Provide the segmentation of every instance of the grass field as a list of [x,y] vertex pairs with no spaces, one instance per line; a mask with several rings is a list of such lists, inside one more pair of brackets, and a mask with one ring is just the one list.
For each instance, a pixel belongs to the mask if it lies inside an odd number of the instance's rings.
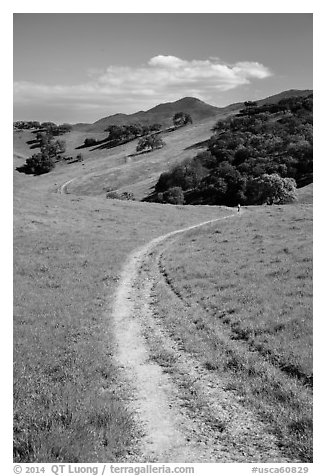
[[[160,174],[168,168],[170,164],[177,162],[185,158],[194,156],[200,149],[191,147],[195,144],[209,138],[211,134],[211,128],[214,124],[214,120],[210,120],[203,123],[182,128],[171,133],[163,134],[162,137],[166,144],[162,149],[156,151],[134,155],[136,151],[137,140],[128,143],[111,150],[106,151],[107,156],[106,163],[98,160],[94,166],[90,165],[90,170],[88,174],[87,168],[87,160],[85,164],[85,173],[83,179],[71,185],[70,190],[74,193],[84,195],[100,195],[104,193],[106,188],[118,189],[123,187],[127,191],[130,185],[136,199],[140,200],[150,193],[152,187],[156,182]],[[134,187],[138,182],[145,183],[145,188],[138,189]],[[112,166],[118,166],[118,169],[112,170]]]
[[[110,150],[99,150],[92,154],[83,149],[84,164],[58,165],[51,173],[37,177],[14,172],[14,459],[18,462],[93,462],[132,460],[139,436],[131,415],[126,412],[127,393],[114,360],[115,349],[110,328],[110,307],[122,265],[131,251],[164,233],[224,215],[226,210],[218,207],[175,206],[111,200],[104,199],[105,187],[133,187],[139,199],[149,193],[155,177],[168,163],[196,153],[199,149],[190,147],[210,136],[210,123],[177,131],[165,138],[168,146],[160,151],[127,159],[135,150],[136,142]],[[182,339],[187,350],[195,353],[208,368],[223,375],[230,389],[239,393],[247,404],[255,407],[270,424],[284,446],[302,462],[310,459],[311,351],[311,217],[310,192],[306,190],[301,196],[302,205],[251,209],[238,220],[211,227],[211,233],[189,232],[185,240],[179,238],[162,260],[162,270],[174,298],[191,307],[191,312],[175,314],[174,300],[164,287],[156,290],[161,300],[159,311],[175,337]],[[32,133],[14,133],[14,167],[21,165],[33,152],[26,143]],[[90,134],[73,133],[67,136],[67,154],[76,155],[75,148]],[[68,188],[68,196],[56,193],[60,185],[73,178],[78,178]],[[112,177],[108,168],[122,166]]]
[[14,459],[18,462],[50,462],[119,461],[131,457],[136,446],[138,435],[135,431],[131,417],[126,411],[125,402],[128,396],[120,383],[121,379],[113,358],[115,349],[110,330],[110,306],[122,265],[130,251],[162,233],[217,216],[220,210],[210,208],[178,207],[116,201],[93,197],[80,197],[56,194],[54,184],[67,178],[63,169],[58,168],[52,173],[37,177],[14,173],[14,432]]
[[[138,140],[111,149],[91,148],[75,149],[83,143],[85,139],[91,135],[98,139],[104,138],[108,133],[97,133],[93,134],[74,131],[60,137],[66,142],[66,155],[75,157],[79,153],[83,154],[84,164],[57,165],[57,169],[62,169],[62,173],[68,178],[77,176],[79,180],[69,186],[69,191],[78,195],[104,195],[107,188],[129,190],[129,185],[138,201],[146,197],[152,190],[160,174],[168,168],[172,163],[180,161],[187,157],[191,157],[197,154],[202,148],[196,145],[210,137],[212,133],[211,129],[217,119],[210,119],[201,123],[197,123],[163,135],[166,146],[160,150],[152,152],[135,155]],[[31,149],[27,142],[35,137],[30,131],[15,131],[14,136],[14,153],[27,157],[39,151],[39,149]]]
[[[156,289],[158,312],[173,337],[183,344],[186,350],[195,355],[207,369],[218,374],[226,383],[227,388],[238,393],[247,405],[254,408],[267,421],[278,438],[279,444],[290,456],[302,461],[311,461],[312,455],[312,206],[308,204],[280,207],[251,207],[235,220],[231,220],[212,225],[210,230],[196,230],[179,239],[167,249],[161,260],[161,271],[168,286],[160,286]],[[184,305],[184,310],[176,305],[177,300]],[[305,201],[310,201],[307,190],[304,196]]]

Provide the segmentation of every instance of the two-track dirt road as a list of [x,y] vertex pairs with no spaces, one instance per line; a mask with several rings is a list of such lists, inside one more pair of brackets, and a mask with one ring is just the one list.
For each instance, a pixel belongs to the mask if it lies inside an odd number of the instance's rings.
[[[159,259],[164,248],[170,244],[176,236],[198,227],[206,226],[223,219],[236,219],[236,215],[232,214],[226,217],[208,221],[158,237],[131,255],[123,268],[113,307],[114,326],[117,345],[116,359],[124,382],[130,392],[130,409],[137,417],[139,427],[143,429],[144,435],[139,447],[140,461],[181,462],[286,462],[277,446],[275,439],[253,413],[244,408],[238,398],[232,392],[224,390],[220,381],[181,349],[155,317],[155,313],[152,293],[153,285],[163,278],[159,270]],[[173,372],[167,373],[151,356],[152,347],[159,348],[173,356],[174,361]],[[184,380],[191,382],[191,391],[185,389]]]

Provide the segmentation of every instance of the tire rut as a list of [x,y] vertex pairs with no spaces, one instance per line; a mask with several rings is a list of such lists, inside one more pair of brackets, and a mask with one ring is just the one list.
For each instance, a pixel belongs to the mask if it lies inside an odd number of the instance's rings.
[[[223,389],[223,385],[179,346],[169,335],[155,317],[155,304],[153,298],[153,288],[162,277],[159,270],[159,262],[161,250],[177,235],[192,229],[235,216],[229,216],[209,221],[164,235],[154,240],[130,256],[123,269],[113,307],[114,332],[117,344],[116,358],[124,383],[130,390],[129,409],[135,416],[137,426],[142,429],[144,434],[139,447],[139,461],[184,462],[286,462],[277,446],[276,438],[268,432],[264,426],[249,410],[244,408],[236,395]],[[153,357],[158,350],[168,356],[171,362],[168,369]]]

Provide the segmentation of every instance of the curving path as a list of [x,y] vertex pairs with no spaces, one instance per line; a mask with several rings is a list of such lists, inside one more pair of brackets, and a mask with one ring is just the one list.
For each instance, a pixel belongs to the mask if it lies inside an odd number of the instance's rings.
[[[131,392],[129,405],[138,422],[138,426],[143,429],[144,435],[139,444],[139,461],[184,462],[286,462],[277,446],[276,441],[256,416],[242,406],[238,398],[231,392],[224,390],[221,382],[178,346],[155,317],[155,308],[153,300],[153,287],[162,277],[159,271],[159,260],[164,248],[179,234],[226,219],[234,218],[236,213],[225,217],[207,221],[160,236],[130,255],[123,269],[113,305],[114,331],[117,345],[116,358],[124,384]],[[173,372],[167,373],[152,357],[152,347],[164,353],[168,352],[173,358],[175,363]],[[187,379],[190,383],[191,391],[187,396],[184,383]],[[221,418],[227,425],[221,425]]]

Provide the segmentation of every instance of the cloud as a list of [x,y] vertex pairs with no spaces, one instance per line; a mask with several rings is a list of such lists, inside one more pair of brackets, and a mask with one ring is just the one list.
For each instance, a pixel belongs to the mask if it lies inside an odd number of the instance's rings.
[[135,67],[110,65],[105,71],[97,70],[89,70],[89,80],[83,84],[53,86],[24,81],[16,82],[14,86],[14,105],[42,104],[46,107],[55,107],[58,103],[64,104],[69,108],[81,110],[84,104],[85,109],[98,105],[99,110],[105,108],[113,112],[134,112],[139,108],[144,109],[160,102],[172,101],[185,96],[195,96],[206,100],[212,98],[218,93],[228,91],[248,84],[253,80],[262,80],[272,75],[269,68],[258,62],[241,61],[234,64],[223,63],[220,59],[216,57],[203,60],[186,60],[170,55],[159,55],[150,59],[147,64]]
[[271,74],[268,68],[257,62],[239,62],[235,64],[234,70],[235,72],[241,74],[245,73],[249,79],[249,77],[263,79],[271,75]]
[[150,66],[159,67],[175,68],[179,68],[186,65],[188,63],[187,62],[181,59],[174,56],[168,56],[158,55],[158,56],[151,58],[148,63]]

